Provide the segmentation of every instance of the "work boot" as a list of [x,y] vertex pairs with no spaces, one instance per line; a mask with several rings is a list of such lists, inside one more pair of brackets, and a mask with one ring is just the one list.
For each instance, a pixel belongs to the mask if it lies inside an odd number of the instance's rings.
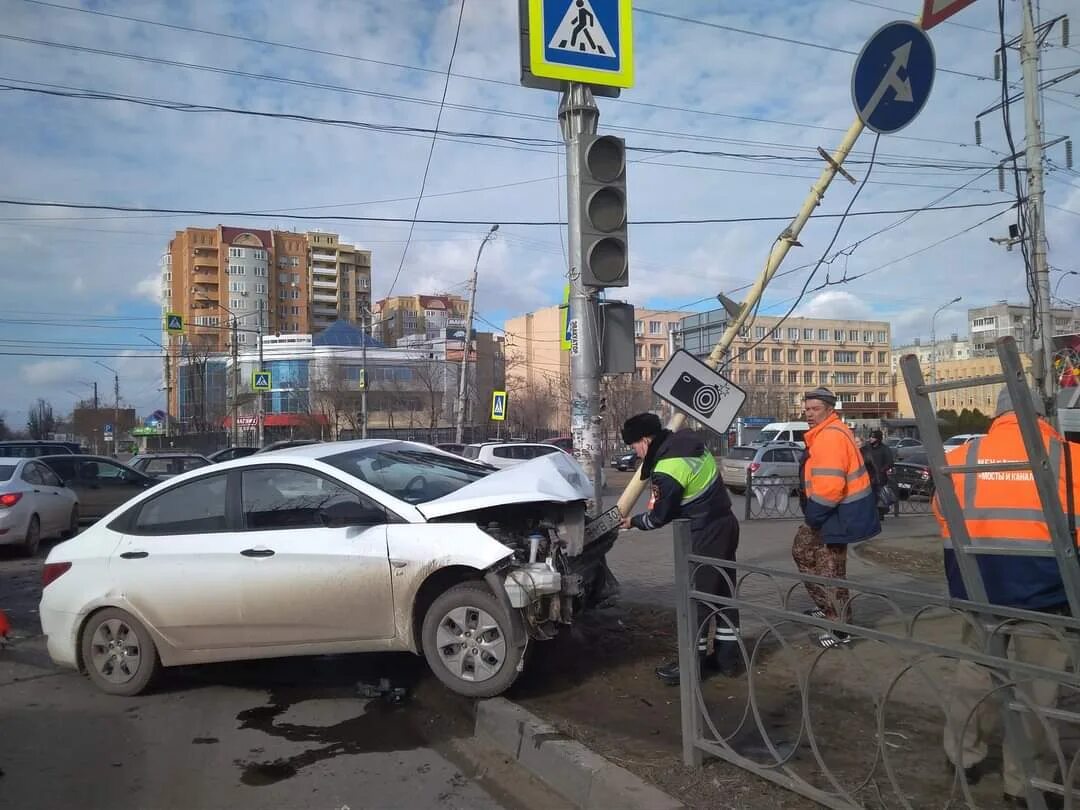
[[725,642],[716,644],[714,653],[709,658],[707,662],[711,668],[725,677],[733,678],[738,677],[745,672],[745,663],[738,643]]
[[[672,686],[680,686],[680,669],[678,661],[676,660],[661,665],[655,669],[655,674],[665,685]],[[702,681],[705,676],[704,672],[706,657],[703,653],[698,655],[699,677]]]

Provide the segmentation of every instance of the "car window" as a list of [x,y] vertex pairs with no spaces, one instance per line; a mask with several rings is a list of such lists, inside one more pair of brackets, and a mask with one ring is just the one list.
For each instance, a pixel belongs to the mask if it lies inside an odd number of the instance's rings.
[[739,460],[748,461],[753,459],[757,452],[755,448],[749,447],[734,447],[729,450],[728,457],[734,460]]
[[778,451],[769,450],[765,452],[762,456],[762,462],[773,462],[779,460],[778,455]]
[[463,456],[468,459],[475,459],[479,458],[481,448],[478,446],[466,446],[463,452]]
[[806,431],[800,430],[795,430],[794,433],[794,441],[799,442],[804,442],[805,436]]
[[21,477],[24,482],[36,485],[39,485],[43,483],[35,464],[28,463],[24,465]]
[[552,454],[558,452],[563,452],[559,447],[548,445],[543,445],[535,447],[535,452],[533,457],[538,457]]
[[182,471],[185,472],[202,468],[208,465],[208,461],[197,457],[187,457],[179,460]]
[[132,530],[134,534],[159,535],[192,534],[224,531],[227,527],[226,514],[226,500],[227,474],[222,473],[199,478],[173,487],[142,504]]
[[787,450],[777,451],[780,461],[791,463],[797,463],[797,458],[794,450]]
[[927,466],[928,464],[928,456],[923,453],[918,453],[907,456],[906,463]]
[[58,487],[63,486],[62,482],[56,474],[46,465],[42,463],[35,463],[34,468],[41,480],[41,483],[47,486]]
[[497,458],[507,458],[511,459],[516,458],[520,458],[515,451],[519,448],[507,446],[493,447],[492,455]]
[[454,492],[490,474],[492,469],[461,458],[440,453],[402,442],[395,442],[354,450],[325,457],[320,460],[380,489],[395,498],[413,504],[426,502]]
[[0,481],[6,481],[10,480],[16,469],[16,465],[0,465]]
[[250,530],[321,527],[320,510],[331,504],[341,502],[355,502],[372,509],[382,509],[375,502],[353,493],[340,484],[313,472],[287,467],[245,469],[242,474],[242,506],[246,528]]

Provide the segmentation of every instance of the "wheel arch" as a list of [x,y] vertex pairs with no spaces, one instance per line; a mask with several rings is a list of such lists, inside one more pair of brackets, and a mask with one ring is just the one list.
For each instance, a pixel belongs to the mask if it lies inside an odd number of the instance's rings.
[[413,597],[410,641],[416,651],[422,651],[422,632],[424,619],[431,605],[439,595],[455,585],[465,582],[484,582],[484,572],[467,565],[450,565],[432,572],[421,584]]

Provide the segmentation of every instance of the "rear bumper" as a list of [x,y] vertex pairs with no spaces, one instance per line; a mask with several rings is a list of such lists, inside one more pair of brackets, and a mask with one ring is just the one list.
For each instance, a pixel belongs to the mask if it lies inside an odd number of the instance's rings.
[[43,632],[46,637],[48,654],[55,664],[70,668],[78,668],[77,641],[77,631],[81,618],[79,614],[69,613],[48,608],[43,603],[40,608],[40,618]]

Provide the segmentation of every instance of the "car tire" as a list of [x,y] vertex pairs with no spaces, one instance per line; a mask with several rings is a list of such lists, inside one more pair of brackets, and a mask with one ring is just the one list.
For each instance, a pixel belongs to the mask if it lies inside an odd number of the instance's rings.
[[78,505],[74,505],[72,509],[69,521],[68,529],[63,533],[62,538],[67,539],[72,538],[78,534],[79,526],[79,512]]
[[41,538],[41,526],[39,516],[34,513],[30,519],[23,542],[22,548],[23,552],[26,556],[32,557],[36,555],[39,549]]
[[901,490],[897,492],[898,499],[902,501],[908,500],[910,496],[910,492],[905,490]]
[[80,643],[83,664],[90,679],[99,689],[108,694],[122,696],[135,696],[146,690],[160,671],[161,663],[155,646],[147,630],[127,612],[117,608],[107,608],[92,615],[83,628]]
[[[508,616],[500,602],[485,585],[469,582],[451,587],[434,600],[424,617],[421,637],[423,652],[430,668],[437,678],[452,691],[468,697],[493,697],[506,691],[518,677],[524,648],[515,646],[511,640],[513,623],[521,623],[521,618],[516,612]],[[473,636],[479,628],[482,634]]]

